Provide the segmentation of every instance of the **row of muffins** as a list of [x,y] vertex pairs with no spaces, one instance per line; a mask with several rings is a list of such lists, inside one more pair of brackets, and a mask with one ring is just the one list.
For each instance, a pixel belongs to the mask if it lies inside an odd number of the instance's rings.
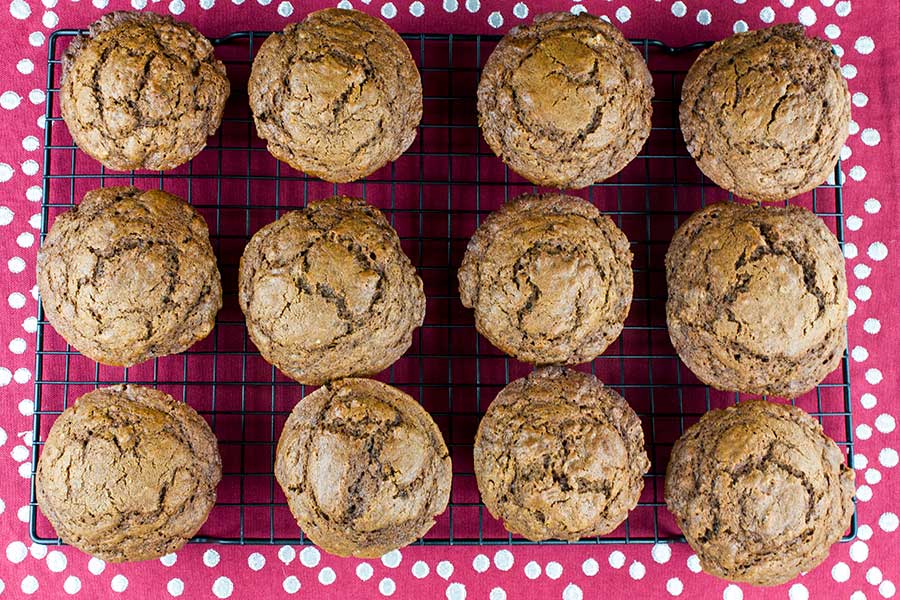
[[[535,184],[565,189],[582,188],[615,175],[637,156],[651,132],[653,79],[641,55],[612,24],[588,14],[551,13],[537,16],[532,25],[514,28],[501,40],[484,65],[477,93],[478,119],[487,145],[513,170]],[[719,186],[747,199],[781,201],[808,191],[827,180],[849,133],[850,96],[837,59],[826,41],[807,37],[801,25],[778,25],[767,29],[739,34],[718,43],[700,55],[686,76],[679,119],[688,150],[702,171]],[[305,173],[333,182],[349,182],[365,177],[401,155],[412,144],[423,113],[422,84],[410,51],[398,34],[380,20],[353,10],[325,9],[268,37],[254,59],[247,90],[256,130],[274,157]],[[77,146],[111,169],[172,169],[194,158],[219,126],[230,89],[223,62],[215,58],[211,43],[188,24],[151,13],[114,12],[93,23],[88,36],[78,36],[65,52],[60,97],[62,115]]]

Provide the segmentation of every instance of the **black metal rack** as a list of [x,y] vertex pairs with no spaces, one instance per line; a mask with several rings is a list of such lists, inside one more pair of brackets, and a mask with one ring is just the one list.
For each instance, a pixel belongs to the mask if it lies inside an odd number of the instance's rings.
[[[236,297],[237,264],[246,242],[254,232],[286,211],[336,193],[361,196],[385,211],[423,279],[428,300],[426,319],[407,354],[378,377],[417,397],[436,419],[452,453],[454,477],[450,506],[421,544],[530,544],[508,533],[480,504],[472,467],[471,447],[479,417],[495,394],[510,380],[525,375],[530,368],[503,355],[476,334],[471,313],[459,304],[455,275],[469,237],[485,215],[511,197],[537,189],[507,169],[484,144],[477,125],[475,94],[480,69],[498,37],[469,35],[404,35],[424,78],[424,117],[415,143],[403,157],[359,183],[335,185],[309,178],[272,159],[255,133],[245,94],[250,64],[266,32],[238,32],[212,41],[228,69],[232,90],[222,127],[199,156],[186,165],[167,172],[109,172],[75,147],[59,114],[58,97],[62,50],[79,31],[62,29],[49,36],[41,240],[55,216],[73,206],[91,188],[128,184],[165,189],[191,202],[207,219],[222,274],[225,302],[212,335],[186,352],[125,369],[97,365],[68,346],[39,312],[35,377],[32,475],[44,440],[55,417],[78,396],[96,387],[126,382],[156,386],[189,403],[208,419],[220,442],[224,471],[216,506],[195,541],[232,544],[307,543],[292,518],[272,474],[277,437],[289,411],[308,391],[263,361],[248,340]],[[665,467],[673,441],[705,411],[743,399],[740,394],[719,392],[702,385],[679,361],[667,338],[664,307],[666,294],[663,257],[677,224],[705,203],[733,198],[704,179],[683,146],[677,115],[681,82],[696,53],[708,43],[673,49],[655,40],[634,40],[655,77],[653,131],[642,153],[615,178],[577,193],[611,216],[630,238],[634,255],[635,294],[625,331],[603,356],[584,366],[625,396],[641,417],[652,465],[639,503],[626,522],[611,534],[579,543],[646,543],[683,540],[662,499]],[[849,363],[845,353],[841,368],[810,393],[792,402],[816,416],[853,462]],[[840,164],[834,181],[791,201],[815,211],[844,243]],[[61,543],[37,507],[32,477],[29,535],[37,543]],[[848,538],[856,535],[856,516]]]

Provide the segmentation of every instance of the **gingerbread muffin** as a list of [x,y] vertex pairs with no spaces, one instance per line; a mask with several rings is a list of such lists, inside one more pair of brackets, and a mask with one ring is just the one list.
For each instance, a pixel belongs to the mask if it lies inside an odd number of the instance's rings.
[[303,22],[288,25],[282,33],[273,34],[263,44],[254,60],[248,86],[249,100],[259,136],[268,141],[268,150],[276,158],[305,173],[333,182],[353,181],[366,176],[399,157],[411,144],[422,116],[422,87],[418,71],[408,48],[398,34],[380,20],[354,10],[326,9],[311,13]]
[[37,257],[37,282],[46,317],[63,338],[85,356],[107,365],[130,366],[153,358],[181,352],[210,333],[222,303],[220,276],[210,242],[207,224],[197,211],[178,197],[160,190],[143,191],[134,187],[110,187],[89,191],[79,205],[57,217]]
[[212,44],[192,26],[155,13],[122,11],[106,14],[91,26],[88,35],[75,37],[64,55],[60,97],[62,115],[77,146],[108,168],[121,171],[135,169],[165,170],[174,168],[190,160],[205,147],[207,138],[218,129],[230,88],[223,63],[214,57]]
[[681,359],[701,381],[718,389],[793,398],[811,389],[837,367],[846,348],[847,290],[844,259],[837,240],[820,219],[806,209],[794,206],[773,208],[719,202],[694,213],[676,232],[666,255],[668,294],[666,310],[670,339]]
[[215,502],[217,485],[221,478],[221,462],[215,437],[205,420],[187,405],[158,390],[141,386],[120,385],[93,391],[82,396],[56,419],[42,449],[36,475],[37,502],[63,542],[109,562],[150,560],[178,550],[201,528]]
[[275,475],[286,496],[290,509],[307,537],[326,551],[336,555],[374,558],[411,543],[428,532],[434,524],[434,518],[445,510],[449,497],[452,472],[449,454],[439,430],[427,412],[411,397],[397,389],[374,380],[350,378],[326,384],[297,404],[285,424],[277,447]]
[[491,514],[502,520],[508,530],[533,541],[556,539],[572,540],[606,534],[616,528],[637,504],[650,463],[646,453],[640,420],[623,398],[591,375],[559,367],[546,367],[533,372],[526,378],[515,380],[503,389],[492,402],[479,426],[474,449],[474,469],[482,499]]
[[582,188],[610,177],[624,168],[639,152],[650,133],[653,91],[651,75],[640,54],[614,26],[590,14],[550,13],[537,16],[532,24],[513,28],[499,43],[484,66],[477,92],[479,121],[485,141],[498,156],[517,173],[536,184],[561,188]]
[[831,547],[850,525],[853,513],[854,473],[844,463],[844,455],[832,439],[826,437],[820,424],[799,408],[761,401],[747,401],[726,409],[709,411],[675,443],[666,474],[666,503],[706,572],[725,579],[759,585],[778,585],[814,568],[826,558]]
[[740,33],[715,44],[700,54],[684,80],[680,110],[681,128],[689,151],[704,174],[721,187],[745,198],[763,201],[778,201],[804,193],[824,182],[833,171],[841,149],[849,133],[850,97],[847,84],[841,73],[839,60],[826,40],[806,37],[800,24],[783,24],[756,31]]
[[257,232],[244,250],[239,272],[239,302],[245,316],[250,337],[265,359],[299,383],[316,384],[353,375],[375,374],[394,363],[411,345],[413,331],[423,323],[426,305],[422,282],[400,245],[399,237],[379,210],[356,198],[334,197],[313,203],[301,210],[290,212]]
[[461,300],[464,306],[474,308],[476,327],[493,345],[520,360],[536,364],[570,364],[588,362],[603,352],[621,333],[632,300],[633,282],[629,242],[621,230],[590,203],[579,198],[558,195],[524,195],[504,205],[483,222],[470,241],[458,274]]

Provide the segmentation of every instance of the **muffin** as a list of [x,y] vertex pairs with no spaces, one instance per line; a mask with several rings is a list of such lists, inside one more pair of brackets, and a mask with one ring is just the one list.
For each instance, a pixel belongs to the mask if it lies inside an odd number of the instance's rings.
[[478,487],[486,507],[511,532],[533,541],[556,539],[572,540],[605,534],[616,528],[637,504],[650,463],[646,453],[640,420],[623,398],[591,375],[559,367],[545,367],[507,385],[491,403],[479,426],[474,447],[474,466]]
[[514,171],[535,184],[560,188],[582,188],[610,177],[624,168],[639,152],[650,133],[653,91],[651,75],[640,54],[613,25],[589,14],[552,13],[537,16],[532,24],[513,28],[499,43],[485,64],[477,90],[479,122],[485,140],[492,150]]
[[426,411],[408,395],[395,388],[374,380],[350,378],[326,384],[298,403],[287,420],[278,443],[274,473],[286,496],[290,509],[306,536],[323,549],[335,555],[374,558],[411,543],[428,532],[434,524],[434,517],[446,510],[451,484],[451,461],[440,431]]
[[216,487],[221,478],[221,463],[215,436],[203,418],[189,406],[160,391],[142,386],[119,385],[95,390],[82,396],[56,419],[42,449],[36,475],[36,500],[62,541],[108,562],[128,562],[154,559],[179,549],[201,528],[216,500]]
[[63,57],[60,99],[62,115],[77,146],[108,168],[121,171],[135,169],[168,170],[187,162],[205,147],[207,138],[218,129],[230,88],[223,63],[214,57],[212,44],[192,26],[155,13],[122,11],[106,14],[91,26],[89,34],[75,37]]
[[209,238],[207,224],[199,213],[179,198],[160,190],[143,191],[133,187],[109,187],[88,192],[79,205],[57,217],[37,257],[37,280],[45,315],[60,335],[81,353],[100,363],[116,366],[130,366],[153,358],[181,352],[210,333],[222,303],[220,276]]
[[305,173],[333,182],[353,181],[366,176],[399,157],[411,144],[422,116],[422,85],[410,51],[398,34],[380,20],[354,10],[326,9],[311,13],[303,22],[288,25],[283,32],[271,35],[262,45],[254,60],[248,85],[249,101],[259,136],[268,142],[268,150],[276,158]]
[[833,171],[841,149],[849,133],[850,97],[847,84],[841,73],[839,60],[826,40],[806,37],[800,24],[783,24],[756,31],[740,33],[716,43],[700,54],[685,78],[680,109],[680,122],[687,148],[704,174],[719,186],[741,197],[762,201],[778,201],[804,193],[824,182]]
[[458,274],[460,294],[463,305],[474,309],[477,330],[496,347],[522,361],[538,364],[570,364],[586,362],[601,354],[621,333],[632,300],[633,282],[631,267],[632,256],[626,236],[611,220],[589,203],[579,198],[562,195],[523,195],[488,216],[470,240]]
[[300,383],[316,384],[353,375],[375,374],[391,365],[410,347],[413,331],[423,323],[426,303],[422,282],[400,245],[399,237],[379,210],[356,198],[334,197],[313,203],[301,210],[290,212],[258,231],[245,248],[240,264],[239,281],[239,300],[251,339],[266,360]]
[[846,346],[847,290],[844,259],[837,241],[821,220],[808,210],[794,206],[773,208],[719,202],[696,212],[676,231],[665,258],[668,293],[666,308],[668,330],[673,346],[684,363],[701,381],[718,389],[793,398],[813,388],[839,365]]
[[854,472],[845,465],[842,451],[824,433],[820,424],[799,408],[761,401],[747,401],[723,410],[710,411],[684,433],[673,448],[666,476],[666,503],[707,573],[729,580],[759,585],[778,585],[818,566],[827,556],[830,548],[850,525],[853,512]]

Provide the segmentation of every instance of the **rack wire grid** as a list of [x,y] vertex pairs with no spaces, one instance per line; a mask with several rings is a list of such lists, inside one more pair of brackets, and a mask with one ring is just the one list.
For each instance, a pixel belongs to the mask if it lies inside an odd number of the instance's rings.
[[[56,216],[74,206],[87,190],[103,186],[132,184],[163,189],[185,198],[206,217],[222,275],[225,302],[212,335],[185,352],[124,369],[97,365],[68,346],[39,312],[38,320],[32,474],[53,419],[82,393],[122,382],[153,385],[194,406],[209,422],[218,437],[224,467],[216,505],[194,542],[252,544],[308,543],[298,528],[272,475],[279,432],[291,408],[313,388],[294,383],[264,361],[249,341],[236,297],[238,260],[250,235],[288,210],[337,193],[360,196],[385,211],[424,282],[428,302],[426,318],[406,355],[377,377],[407,392],[423,404],[441,428],[451,453],[454,475],[449,507],[419,544],[529,544],[527,540],[509,534],[480,502],[473,471],[472,446],[478,420],[501,387],[532,369],[502,354],[476,334],[472,314],[459,304],[456,273],[469,238],[484,217],[513,196],[539,190],[504,166],[481,140],[474,101],[480,69],[499,37],[471,35],[403,35],[422,73],[425,112],[415,143],[401,158],[358,183],[335,185],[312,179],[275,161],[255,133],[245,93],[251,62],[267,32],[238,32],[212,41],[226,66],[233,90],[221,128],[192,162],[168,172],[109,172],[75,147],[59,114],[60,55],[77,30],[60,30],[49,37],[43,185],[42,240]],[[634,40],[653,73],[655,92],[652,134],[641,154],[616,177],[577,193],[612,217],[629,238],[634,256],[634,300],[622,335],[600,358],[581,366],[621,393],[640,415],[652,464],[639,503],[626,521],[609,535],[580,541],[586,543],[684,541],[664,502],[664,473],[672,443],[706,411],[742,400],[742,394],[719,392],[701,384],[680,361],[670,344],[666,328],[664,255],[673,232],[686,217],[706,203],[734,199],[703,177],[686,151],[678,125],[678,105],[684,73],[705,43],[674,49],[656,40]],[[853,462],[849,365],[846,354],[840,367],[811,393],[791,401],[815,416]],[[790,202],[815,210],[843,244],[840,164],[832,181]],[[52,528],[37,509],[33,482],[30,500],[30,536],[37,543],[60,544]],[[846,540],[855,536],[855,518]]]

